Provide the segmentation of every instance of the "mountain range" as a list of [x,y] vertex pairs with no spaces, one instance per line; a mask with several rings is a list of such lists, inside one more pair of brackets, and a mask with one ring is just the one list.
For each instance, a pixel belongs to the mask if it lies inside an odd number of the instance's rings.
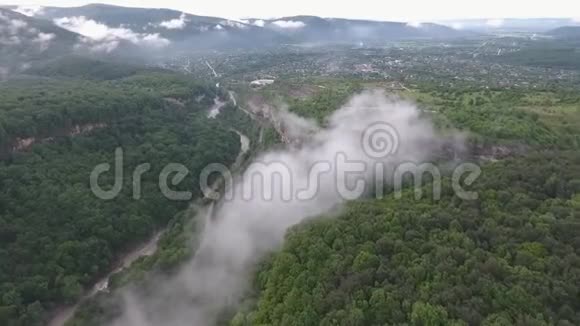
[[[99,49],[110,50],[121,42],[129,42],[135,45],[149,45],[153,47],[178,46],[187,45],[188,48],[221,48],[250,47],[309,42],[327,42],[356,43],[370,41],[383,41],[424,38],[452,38],[465,36],[465,32],[455,30],[445,26],[433,24],[423,24],[414,26],[398,22],[382,22],[340,19],[330,19],[306,16],[287,17],[275,20],[263,21],[256,19],[237,21],[215,17],[197,16],[174,10],[162,9],[129,8],[98,4],[93,4],[80,7],[68,8],[48,7],[32,12],[33,18],[51,22],[60,27],[104,43]],[[11,10],[19,10],[19,7],[11,6]]]
[[[0,78],[5,72],[24,69],[38,61],[57,58],[65,54],[77,53],[107,55],[144,55],[173,53],[182,50],[195,50],[245,48],[265,48],[284,44],[325,43],[357,44],[364,43],[383,44],[388,41],[433,39],[448,40],[480,35],[475,32],[480,26],[531,29],[535,26],[563,27],[568,20],[504,20],[500,22],[480,21],[446,22],[454,27],[431,23],[382,22],[376,21],[298,16],[264,20],[255,18],[238,21],[216,17],[198,16],[174,10],[160,9],[131,8],[99,4],[92,4],[87,6],[66,8],[56,7],[43,7],[32,10],[18,6],[3,6],[0,10]],[[548,34],[554,37],[578,37],[575,27],[556,29]]]
[[512,19],[480,19],[460,20],[444,21],[439,23],[459,29],[476,31],[479,32],[515,32],[544,33],[559,28],[567,26],[580,26],[580,21],[568,18],[542,18]]
[[346,42],[350,43],[357,42],[379,42],[410,39],[446,39],[466,36],[472,33],[456,30],[446,26],[429,23],[419,24],[412,24],[397,22],[385,22],[361,20],[326,18],[311,16],[294,16],[269,20],[249,19],[245,22],[286,35],[299,42]]
[[37,19],[6,9],[0,8],[0,76],[8,73],[13,70],[24,69],[28,65],[48,57],[54,57],[70,53],[79,40],[79,35],[59,27],[48,21]]
[[580,26],[567,26],[565,27],[561,27],[553,30],[548,33],[548,34],[557,38],[565,39],[580,40]]

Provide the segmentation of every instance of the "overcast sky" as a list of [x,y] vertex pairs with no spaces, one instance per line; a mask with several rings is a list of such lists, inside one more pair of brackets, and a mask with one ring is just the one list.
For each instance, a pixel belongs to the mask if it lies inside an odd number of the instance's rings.
[[74,0],[0,0],[0,4],[59,6],[77,6],[97,2],[136,7],[168,8],[181,10],[192,14],[216,16],[234,19],[251,17],[268,18],[303,14],[327,17],[354,18],[382,20],[411,21],[430,21],[452,19],[481,18],[537,18],[542,17],[551,18],[555,17],[570,18],[580,17],[580,0],[425,0],[325,0],[321,1],[313,0],[292,0],[288,1],[266,0],[115,0],[92,1]]

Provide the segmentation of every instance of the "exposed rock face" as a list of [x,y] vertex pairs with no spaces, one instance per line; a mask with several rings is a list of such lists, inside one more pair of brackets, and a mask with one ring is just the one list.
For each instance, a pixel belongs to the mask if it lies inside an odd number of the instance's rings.
[[0,159],[4,159],[9,157],[16,152],[21,152],[29,150],[34,144],[41,143],[50,143],[57,137],[68,136],[73,137],[89,133],[93,131],[107,127],[107,124],[103,123],[93,123],[95,124],[76,125],[68,129],[61,130],[47,136],[39,137],[17,138],[10,143],[5,144],[0,147]]

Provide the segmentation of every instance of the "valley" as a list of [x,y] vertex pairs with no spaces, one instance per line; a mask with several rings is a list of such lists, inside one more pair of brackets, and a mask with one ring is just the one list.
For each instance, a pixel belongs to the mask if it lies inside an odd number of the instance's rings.
[[[36,10],[0,5],[0,325],[14,326],[357,325],[483,325],[580,325],[580,65],[580,42],[576,19],[527,19],[396,22],[305,16],[233,19],[192,14],[171,9],[134,8],[95,4],[69,8],[48,6]],[[365,169],[338,173],[357,164]]]

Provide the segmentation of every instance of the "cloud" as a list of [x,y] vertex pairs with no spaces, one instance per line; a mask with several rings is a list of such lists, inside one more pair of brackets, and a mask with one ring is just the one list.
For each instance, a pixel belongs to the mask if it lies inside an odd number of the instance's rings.
[[464,24],[457,22],[450,24],[450,27],[456,30],[460,30],[464,29]]
[[12,11],[14,11],[30,17],[38,15],[43,13],[45,9],[41,6],[18,6],[17,8]]
[[120,45],[120,41],[116,40],[108,41],[95,41],[88,38],[84,38],[82,43],[76,45],[76,49],[80,49],[86,46],[88,47],[89,51],[97,53],[109,53],[113,51]]
[[224,28],[220,25],[219,24],[214,27],[216,30],[223,30]]
[[51,33],[41,33],[35,28],[30,27],[26,21],[18,19],[9,19],[8,17],[2,16],[0,20],[2,23],[0,26],[0,44],[8,46],[15,46],[23,44],[37,44],[41,52],[45,51],[49,47],[51,42],[55,37],[57,36]]
[[576,24],[580,24],[580,17],[574,17],[576,18],[571,18],[572,22]]
[[264,27],[265,25],[265,21],[263,20],[257,20],[253,22],[253,25],[260,27]]
[[35,34],[38,32],[32,28],[28,28],[28,23],[22,20],[18,19],[11,19],[5,16],[0,16],[0,21],[2,22],[0,25],[0,34],[3,38],[2,43],[5,44],[20,44],[21,42],[18,36],[25,36],[25,34]]
[[155,34],[143,34],[140,43],[151,47],[163,47],[168,46],[171,42],[168,40],[162,37],[157,33],[153,33]]
[[[244,297],[255,266],[264,257],[281,246],[287,230],[309,218],[336,213],[346,201],[337,191],[341,185],[354,184],[352,178],[340,172],[345,167],[337,163],[337,156],[345,154],[349,161],[364,164],[370,168],[358,175],[368,183],[372,183],[375,168],[381,163],[394,170],[398,162],[422,162],[429,159],[441,141],[430,121],[421,118],[420,112],[414,104],[389,98],[382,92],[363,92],[330,117],[326,127],[322,127],[313,122],[284,111],[275,115],[284,125],[285,129],[302,137],[303,141],[300,147],[270,151],[257,157],[233,188],[235,195],[233,200],[226,200],[209,209],[210,214],[200,214],[198,221],[201,220],[198,248],[192,261],[188,262],[180,272],[169,278],[156,279],[148,293],[130,291],[123,293],[125,300],[124,315],[112,325],[119,326],[179,326],[196,325],[201,326],[214,325],[224,309],[235,309]],[[391,147],[390,156],[374,158],[366,152],[361,141],[372,126],[378,123],[388,123],[398,133],[399,147]],[[300,199],[294,195],[290,201],[277,192],[268,200],[262,195],[280,187],[275,176],[287,176],[287,170],[291,173],[285,185],[293,185],[294,190],[311,189],[313,178],[319,187],[306,198]],[[385,139],[378,133],[369,139],[368,145],[382,152]],[[328,166],[327,173],[311,175],[318,163]],[[264,184],[254,184],[254,175],[263,175]],[[248,186],[253,190],[251,198],[242,196]]]
[[257,26],[258,27],[264,27],[266,23],[265,21],[260,19],[256,20],[241,19],[240,21],[244,23],[244,24]]
[[0,25],[0,30],[1,32],[5,32],[12,35],[17,34],[21,31],[25,31],[28,26],[28,23],[22,20],[18,19],[13,19],[11,20],[6,20],[4,21],[8,23],[1,26]]
[[66,17],[54,20],[55,24],[61,27],[74,32],[98,41],[102,41],[112,39],[122,39],[131,41],[137,44],[139,37],[139,35],[131,30],[126,28],[111,28],[106,25],[87,18],[83,16],[77,17]]
[[422,22],[418,21],[412,21],[414,22],[409,22],[408,21],[407,26],[415,28],[421,28],[423,26]]
[[280,28],[289,29],[296,29],[303,28],[307,25],[303,22],[299,21],[292,21],[278,20],[271,23],[273,24]]
[[51,33],[41,33],[43,32],[39,33],[37,37],[33,39],[33,42],[39,44],[41,52],[45,51],[49,47],[52,40],[56,38],[56,35]]
[[108,53],[120,44],[120,41],[127,41],[137,45],[141,45],[159,48],[170,45],[170,41],[162,37],[158,34],[145,34],[137,33],[127,28],[122,27],[118,28],[111,28],[106,25],[87,18],[83,16],[77,17],[66,17],[54,20],[55,24],[66,29],[82,35],[86,37],[85,43],[91,44],[94,48],[99,50],[106,49]]
[[491,19],[486,21],[486,25],[493,28],[498,28],[504,25],[505,21],[502,19]]
[[184,29],[189,21],[184,13],[183,12],[179,18],[166,21],[159,23],[159,26],[168,29]]
[[225,20],[221,22],[221,25],[227,26],[235,28],[243,29],[248,28],[246,27],[248,26],[243,23],[231,20]]

